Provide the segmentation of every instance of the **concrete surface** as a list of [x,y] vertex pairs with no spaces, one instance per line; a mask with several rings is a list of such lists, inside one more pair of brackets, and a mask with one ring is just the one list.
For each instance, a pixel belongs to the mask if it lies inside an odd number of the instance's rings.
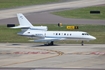
[[79,44],[64,44],[52,46],[44,46],[39,44],[33,43],[20,43],[16,44],[8,43],[0,43],[0,67],[23,67],[28,68],[32,67],[33,69],[33,67],[44,68],[90,68],[105,69],[105,44],[86,44],[83,46],[82,46]]
[[[66,24],[70,25],[68,24],[74,24],[72,25],[77,24],[87,24],[100,25],[105,25],[105,20],[101,20],[93,19],[94,20],[90,19],[78,19],[64,18],[56,15],[50,14],[50,13],[48,10],[47,12],[43,12],[33,13],[24,14],[29,21],[33,24],[42,24],[40,25],[47,24],[58,24],[59,23]],[[20,24],[18,22],[17,16],[16,18],[12,18],[4,19],[0,20],[0,25],[13,24],[18,24],[16,25]]]
[[[0,69],[2,68],[9,68],[13,67],[17,68],[21,67],[22,68],[26,68],[26,69],[23,70],[31,70],[27,68],[31,68],[77,68],[76,69],[70,69],[72,70],[77,70],[78,67],[79,68],[81,68],[78,70],[84,70],[84,68],[90,68],[85,70],[96,70],[105,69],[105,44],[86,44],[83,46],[82,46],[79,44],[61,44],[53,46],[44,46],[39,44],[33,43],[0,43]],[[0,10],[0,23],[5,21],[9,23],[13,23],[12,20],[18,21],[17,20],[17,18],[12,18],[15,17],[16,17],[16,13],[28,13],[27,16],[31,17],[32,20],[34,20],[32,16],[33,14],[34,16],[38,13],[41,15],[43,15],[42,14],[46,16],[46,12],[42,13],[39,13],[40,12],[48,10],[61,9],[68,8],[72,9],[73,8],[77,8],[91,6],[103,4],[105,4],[105,1],[103,0],[79,0],[81,1],[76,1],[61,3],[57,4],[41,5],[33,6],[22,8],[12,9],[4,10]],[[84,23],[84,22],[88,23],[90,21],[94,21],[92,20],[83,20],[81,19],[77,21],[77,19],[71,19],[74,22]],[[96,22],[97,22],[101,24],[104,24],[105,21],[103,20],[95,20],[94,24]],[[59,16],[55,16],[51,15],[54,17],[58,17]],[[33,23],[35,22],[33,21],[29,21]],[[34,12],[37,12],[35,15]],[[11,69],[14,70],[18,70],[16,69]],[[59,22],[58,20],[57,18],[57,22]],[[47,16],[48,18],[50,17],[48,16]],[[46,20],[46,19],[47,18],[43,19]],[[65,19],[68,20],[70,20],[69,19]],[[44,22],[42,21],[41,21],[42,23]],[[29,14],[32,13],[31,15]],[[8,18],[10,19],[6,19],[7,18]],[[20,70],[22,69],[17,69]],[[40,16],[39,18],[41,18]],[[59,20],[61,20],[60,18]],[[65,21],[64,19],[63,21]],[[17,23],[16,21],[15,23]],[[54,23],[56,23],[55,21]],[[6,23],[2,23],[4,24]],[[10,69],[6,69],[8,70]],[[40,70],[42,69],[38,69]],[[62,70],[64,69],[60,69]]]
[[89,6],[100,5],[105,4],[105,1],[103,0],[78,0],[74,1],[76,0],[72,1],[70,0],[70,1],[62,3],[51,4],[43,5],[38,5],[25,7],[13,9],[1,10],[0,11],[0,25],[13,24],[18,24],[18,21],[16,15],[18,13],[23,13],[32,24],[43,24],[41,25],[46,24],[56,24],[60,23],[67,24],[93,24],[97,25],[95,24],[101,25],[105,25],[105,20],[99,20],[83,19],[77,19],[65,18],[58,16],[50,14],[50,12],[62,10],[69,9],[71,9],[85,7]]
[[12,9],[2,10],[0,10],[0,19],[4,19],[9,18],[16,17],[16,14],[19,13],[27,13],[31,12],[29,13],[35,12],[39,12],[49,10],[59,9],[72,8],[78,8],[92,6],[96,5],[105,4],[105,1],[103,0],[79,0],[75,1],[76,0],[68,2],[60,3],[50,4],[42,5],[38,5],[25,7]]

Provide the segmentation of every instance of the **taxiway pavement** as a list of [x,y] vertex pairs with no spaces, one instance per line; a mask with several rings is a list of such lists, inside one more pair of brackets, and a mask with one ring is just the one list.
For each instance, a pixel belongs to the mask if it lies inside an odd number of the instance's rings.
[[92,68],[105,69],[105,44],[86,44],[83,46],[82,46],[79,44],[66,44],[50,46],[44,46],[39,44],[33,43],[19,43],[15,44],[9,43],[0,43],[0,67],[23,67],[28,68],[32,67],[37,68]]
[[[35,25],[36,24],[41,24],[39,25],[48,24],[58,24],[59,23],[71,25],[71,24],[75,25],[76,24],[87,24],[100,25],[105,25],[105,20],[101,20],[91,19],[78,19],[66,18],[51,14],[48,12],[40,12],[36,13],[32,13],[24,14],[29,21],[33,24]],[[0,25],[13,24],[17,24],[18,26],[18,21],[16,16],[15,18],[11,18],[5,19],[0,20]]]
[[39,12],[49,10],[59,9],[72,8],[78,8],[92,6],[103,4],[105,4],[105,1],[103,0],[75,0],[77,1],[73,0],[75,1],[71,1],[60,3],[50,4],[42,5],[38,5],[25,7],[12,9],[2,10],[0,10],[0,19],[2,19],[16,17],[16,14],[19,13],[28,13],[31,12],[29,13],[34,12]]
[[0,10],[0,25],[13,24],[18,24],[18,21],[16,15],[18,13],[23,13],[32,24],[56,24],[60,23],[67,24],[96,24],[94,25],[98,24],[101,25],[105,25],[105,20],[99,20],[83,19],[77,19],[65,18],[58,16],[50,14],[50,12],[55,11],[68,9],[72,9],[85,7],[99,5],[105,4],[105,1],[103,0],[73,0],[75,1],[71,1],[60,3],[50,4],[42,5],[38,5],[25,7],[12,9],[2,10]]

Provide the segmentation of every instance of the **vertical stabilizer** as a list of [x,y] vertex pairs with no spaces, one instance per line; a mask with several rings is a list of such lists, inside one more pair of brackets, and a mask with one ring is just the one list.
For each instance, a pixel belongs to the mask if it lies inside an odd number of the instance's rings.
[[47,26],[33,26],[27,19],[23,14],[20,13],[18,14],[17,15],[19,23],[19,26],[11,27],[12,28],[21,28],[23,30],[21,31],[26,31],[27,29],[36,30],[43,30],[47,31]]
[[19,13],[18,15],[17,13],[18,20],[21,27],[23,26],[23,27],[27,26],[25,27],[32,27],[33,26],[27,19],[23,14]]

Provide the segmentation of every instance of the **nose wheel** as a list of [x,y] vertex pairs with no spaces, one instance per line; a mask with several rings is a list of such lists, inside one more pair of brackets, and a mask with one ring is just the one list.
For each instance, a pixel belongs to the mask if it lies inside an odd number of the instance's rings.
[[84,41],[82,41],[81,44],[81,46],[84,46]]

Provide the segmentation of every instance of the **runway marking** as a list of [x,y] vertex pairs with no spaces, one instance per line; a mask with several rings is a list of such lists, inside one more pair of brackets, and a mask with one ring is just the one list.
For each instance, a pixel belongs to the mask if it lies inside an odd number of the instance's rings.
[[65,53],[68,54],[73,55],[71,54],[78,55],[105,55],[105,52],[96,51],[94,52],[79,52],[69,53]]
[[34,61],[38,61],[39,60],[51,58],[63,55],[64,53],[60,51],[53,50],[47,49],[38,48],[26,47],[5,47],[8,48],[18,48],[29,49],[33,49],[37,50],[35,49],[39,50],[43,50],[51,52],[54,52],[58,54],[56,55],[47,57],[38,59],[35,59],[27,61],[22,61],[24,62],[20,61],[22,62],[17,62],[9,64],[1,65],[1,67],[6,66],[17,64],[25,63]]
[[98,55],[105,55],[105,52],[101,52],[97,51],[99,52],[91,52],[91,54]]
[[17,52],[0,52],[0,54],[18,54],[16,55],[20,54],[23,55],[24,54],[28,54],[26,55],[30,54],[34,54],[32,55],[39,54],[53,54],[55,53],[48,52],[44,52],[36,51],[38,52],[31,51],[27,51],[29,52],[23,51],[24,52],[20,51],[15,51]]

